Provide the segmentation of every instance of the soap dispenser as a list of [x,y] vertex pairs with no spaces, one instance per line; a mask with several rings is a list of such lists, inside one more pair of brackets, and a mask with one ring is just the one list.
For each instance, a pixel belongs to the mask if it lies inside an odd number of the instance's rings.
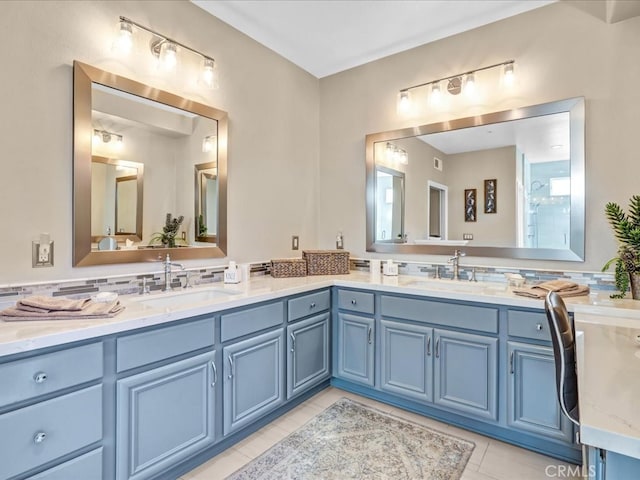
[[398,265],[393,263],[394,262],[390,259],[389,258],[385,264],[383,264],[383,275],[388,276],[398,276]]
[[230,260],[228,268],[224,270],[224,283],[236,284],[240,282],[240,271],[237,267],[236,263]]

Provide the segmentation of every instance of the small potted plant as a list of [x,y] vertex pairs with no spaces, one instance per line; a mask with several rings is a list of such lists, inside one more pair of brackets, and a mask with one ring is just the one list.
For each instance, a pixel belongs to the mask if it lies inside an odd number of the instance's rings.
[[161,243],[164,247],[171,248],[176,248],[176,237],[179,229],[184,219],[184,216],[173,218],[171,213],[167,213],[166,216],[165,225],[162,232],[157,232],[152,235],[150,242],[152,244],[157,242]]
[[625,213],[618,204],[612,202],[606,203],[605,212],[619,245],[617,256],[608,261],[603,268],[603,272],[615,263],[615,285],[619,292],[610,297],[615,298],[623,298],[630,286],[633,299],[640,299],[640,195],[633,195],[629,203],[629,212]]

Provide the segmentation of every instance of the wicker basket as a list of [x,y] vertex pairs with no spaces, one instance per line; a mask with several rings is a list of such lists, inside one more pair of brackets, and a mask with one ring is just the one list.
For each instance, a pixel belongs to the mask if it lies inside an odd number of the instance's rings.
[[271,276],[275,278],[298,277],[303,277],[307,275],[307,264],[305,259],[299,258],[293,258],[291,259],[277,259],[271,260]]
[[349,274],[349,252],[341,250],[307,250],[302,252],[307,265],[307,275],[324,275]]

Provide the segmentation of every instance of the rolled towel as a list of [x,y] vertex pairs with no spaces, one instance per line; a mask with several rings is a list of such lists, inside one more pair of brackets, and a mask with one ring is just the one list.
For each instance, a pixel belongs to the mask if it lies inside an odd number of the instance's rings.
[[71,299],[63,297],[54,297],[39,295],[27,297],[18,301],[17,308],[24,307],[30,311],[38,311],[33,309],[38,309],[42,311],[81,311],[90,301],[90,299]]

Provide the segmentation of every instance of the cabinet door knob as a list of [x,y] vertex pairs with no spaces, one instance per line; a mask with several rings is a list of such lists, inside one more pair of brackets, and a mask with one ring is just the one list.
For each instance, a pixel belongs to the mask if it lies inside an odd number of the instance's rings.
[[291,348],[290,350],[292,353],[295,352],[295,343],[296,339],[294,333],[292,332],[290,333],[291,343]]
[[427,356],[430,356],[431,354],[431,336],[428,336],[427,339]]
[[372,344],[372,327],[369,327],[368,330],[367,334],[368,344]]
[[316,307],[316,303],[315,302],[311,302],[310,305],[310,309],[312,309]]
[[47,374],[44,372],[37,372],[34,376],[33,378],[35,382],[35,383],[39,384],[44,383],[47,379]]
[[514,361],[514,353],[513,350],[510,354],[510,361],[509,359],[510,365],[510,373],[513,374],[514,374],[515,370]]
[[537,323],[536,326],[536,330],[541,331],[543,329],[543,325],[539,323]]
[[351,302],[352,305],[356,305],[357,303],[358,302],[354,299],[352,299]]
[[234,367],[233,360],[231,354],[230,356],[229,354],[228,359],[230,365],[230,369],[228,377],[230,379],[233,377],[234,373]]
[[213,373],[213,382],[211,383],[211,387],[214,387],[217,382],[218,377],[217,373],[217,369],[214,361],[211,361],[211,365]]
[[39,432],[35,434],[33,441],[37,444],[42,443],[46,438],[46,433],[44,432]]

